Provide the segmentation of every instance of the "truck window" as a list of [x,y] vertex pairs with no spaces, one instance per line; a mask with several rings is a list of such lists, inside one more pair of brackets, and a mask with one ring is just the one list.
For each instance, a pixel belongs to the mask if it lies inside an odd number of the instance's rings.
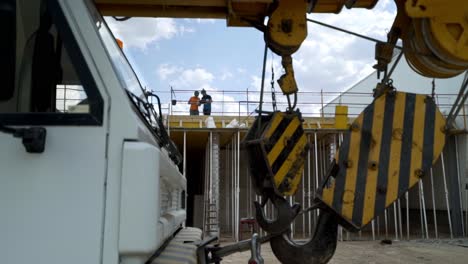
[[[4,125],[11,124],[26,125],[35,124],[48,125],[99,125],[102,121],[103,102],[73,35],[59,5],[56,1],[32,1],[21,0],[12,2],[10,9],[0,8],[0,21],[8,20],[15,23],[1,23],[1,27],[10,27],[5,30],[7,39],[1,41],[9,44],[9,54],[14,54],[10,60],[2,61],[1,66],[2,72],[10,72],[11,80],[0,93],[0,123]],[[2,43],[2,48],[7,45]],[[15,44],[13,48],[11,43]]]
[[150,105],[141,84],[138,79],[138,78],[123,52],[119,46],[116,39],[108,27],[104,19],[91,2],[85,1],[89,10],[97,31],[100,36],[110,58],[114,69],[120,82],[125,89],[135,107],[138,111],[140,116],[152,129],[156,130],[165,129],[156,121],[157,117],[155,112],[151,111],[148,107]]

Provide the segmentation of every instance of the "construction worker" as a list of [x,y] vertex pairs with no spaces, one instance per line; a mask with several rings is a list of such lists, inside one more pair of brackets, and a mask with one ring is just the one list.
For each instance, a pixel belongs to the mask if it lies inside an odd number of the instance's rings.
[[211,115],[211,107],[212,99],[210,95],[208,95],[204,89],[201,90],[202,98],[199,104],[203,104],[203,114],[206,115]]
[[198,108],[200,104],[199,92],[197,91],[195,91],[193,96],[189,99],[188,104],[190,104],[190,115],[199,115],[199,111]]

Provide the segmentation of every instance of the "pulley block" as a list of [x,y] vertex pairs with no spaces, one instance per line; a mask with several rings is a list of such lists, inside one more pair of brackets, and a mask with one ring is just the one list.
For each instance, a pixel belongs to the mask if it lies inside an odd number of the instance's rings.
[[250,129],[244,141],[248,154],[249,165],[253,181],[257,194],[266,196],[265,190],[269,189],[273,189],[275,193],[281,196],[291,196],[297,191],[302,175],[306,154],[309,148],[302,124],[300,112],[275,112],[266,116],[259,116]]
[[468,69],[468,7],[465,0],[454,0],[450,1],[442,0],[414,0],[405,2],[405,10],[398,9],[398,13],[406,12],[411,19],[411,25],[403,29],[406,31],[403,38],[403,44],[405,48],[405,56],[409,64],[419,73],[427,77],[448,78],[458,75]]
[[465,70],[465,67],[461,67],[442,60],[433,53],[426,43],[422,33],[422,21],[419,19],[414,19],[411,23],[410,27],[406,29],[407,31],[403,40],[403,45],[406,49],[405,57],[408,63],[415,71],[424,76],[428,77],[449,78],[457,75],[461,73]]
[[378,97],[367,107],[350,126],[350,130],[344,133],[344,139],[336,155],[332,169],[318,192],[318,199],[335,212],[341,219],[341,224],[352,230],[358,230],[367,224],[375,217],[379,215],[396,200],[403,195],[428,173],[432,165],[438,158],[445,144],[445,120],[432,98],[424,95],[400,92],[390,90]]

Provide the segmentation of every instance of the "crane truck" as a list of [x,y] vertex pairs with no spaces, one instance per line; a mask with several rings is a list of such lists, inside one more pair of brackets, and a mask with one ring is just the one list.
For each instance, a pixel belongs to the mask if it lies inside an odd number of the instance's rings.
[[[398,14],[386,41],[376,45],[376,69],[384,73],[384,80],[376,86],[374,101],[350,127],[312,208],[321,211],[314,238],[300,246],[290,240],[288,227],[299,212],[299,206],[290,204],[282,197],[294,194],[301,179],[300,170],[304,163],[304,153],[308,147],[303,138],[300,114],[295,108],[298,88],[294,76],[292,56],[307,35],[307,12],[339,13],[342,8],[373,8],[377,0],[133,0],[0,0],[0,15],[2,37],[0,43],[2,84],[0,90],[0,249],[3,263],[11,264],[64,262],[97,264],[170,263],[218,263],[222,256],[237,250],[258,249],[258,243],[269,241],[276,256],[284,263],[327,263],[333,255],[336,245],[336,230],[338,223],[351,230],[359,230],[424,175],[441,152],[447,125],[433,101],[424,96],[397,92],[391,87],[389,65],[397,40],[402,39],[405,57],[418,74],[445,79],[463,73],[468,67],[468,29],[466,20],[468,5],[462,0],[396,0]],[[283,58],[284,75],[277,81],[291,105],[283,112],[267,113],[261,112],[244,141],[253,162],[250,167],[257,194],[264,198],[257,205],[257,222],[270,234],[225,248],[207,245],[213,238],[202,239],[200,230],[184,227],[186,180],[179,170],[180,153],[170,139],[163,124],[161,111],[149,103],[148,98],[159,95],[145,92],[102,16],[135,17],[226,18],[228,26],[251,27],[263,32],[267,47]],[[271,221],[262,214],[262,207],[270,199],[278,210],[278,219]],[[396,163],[381,150],[390,150],[406,155]],[[421,124],[421,133],[412,128]],[[74,102],[64,100],[72,95]]]

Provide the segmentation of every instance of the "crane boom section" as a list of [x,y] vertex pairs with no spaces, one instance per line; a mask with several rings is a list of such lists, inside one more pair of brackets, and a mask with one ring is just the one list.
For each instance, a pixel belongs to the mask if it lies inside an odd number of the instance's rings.
[[[100,11],[104,16],[152,17],[196,18],[203,18],[226,19],[228,26],[252,26],[249,21],[261,22],[263,24],[264,18],[270,15],[273,7],[277,1],[271,0],[95,0],[96,5]],[[308,12],[325,13],[339,13],[344,6],[351,8],[373,8],[379,0],[350,0],[346,1],[342,0],[313,0],[311,1],[303,0],[308,6]]]

